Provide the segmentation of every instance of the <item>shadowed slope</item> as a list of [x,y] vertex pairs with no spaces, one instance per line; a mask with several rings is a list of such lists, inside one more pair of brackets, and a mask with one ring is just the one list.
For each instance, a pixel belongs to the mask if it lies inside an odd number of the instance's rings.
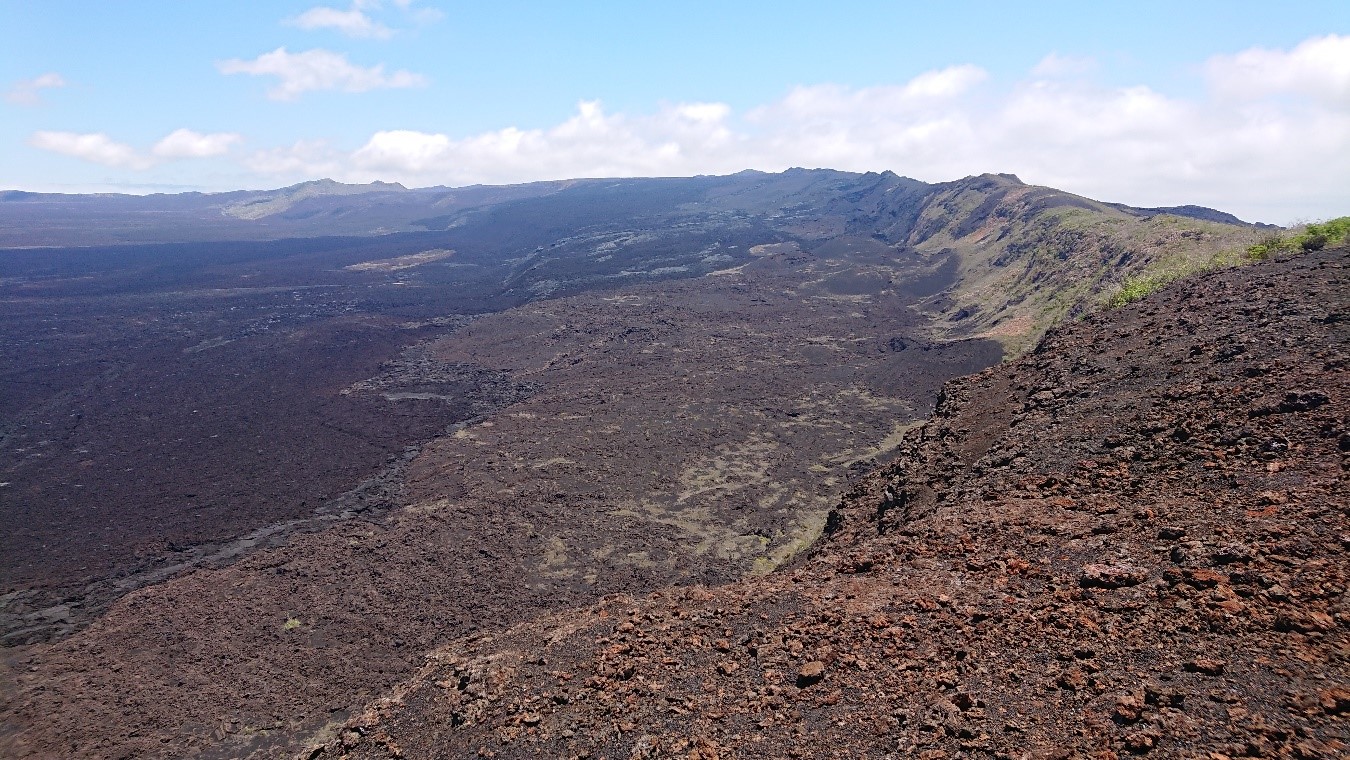
[[[1160,215],[1124,211],[994,175],[933,187],[894,175],[795,170],[777,175],[565,182],[539,193],[487,188],[478,205],[449,204],[427,232],[263,243],[7,252],[0,260],[9,344],[35,361],[4,368],[14,424],[5,429],[8,493],[25,493],[24,529],[7,558],[28,574],[3,601],[16,689],[7,696],[3,741],[9,754],[216,756],[282,752],[344,722],[352,709],[414,676],[425,653],[468,634],[490,632],[611,593],[642,593],[674,583],[723,582],[776,567],[808,546],[842,491],[931,409],[942,381],[998,361],[1004,345],[1023,346],[1051,318],[1092,302],[1114,277],[1150,262],[1148,240],[1114,265],[1103,257],[1110,227],[1149,232]],[[145,432],[137,459],[101,444],[120,413]],[[84,580],[83,557],[107,558],[89,586],[37,585],[42,562]],[[1166,217],[1214,245],[1242,240],[1253,230]],[[135,518],[121,533],[64,530],[94,507],[100,516]],[[1064,231],[1063,207],[1106,226],[1085,248]],[[165,500],[136,487],[137,471],[181,478]],[[301,197],[306,208],[418,190]],[[998,265],[1015,241],[1035,239],[1040,247],[1016,268]],[[221,512],[193,507],[207,495],[217,505],[248,504],[227,522],[193,519]],[[118,403],[154,381],[172,414],[157,415],[158,397]],[[1006,299],[985,311],[961,305],[996,296]],[[220,430],[234,453],[212,459],[215,448]],[[67,522],[42,519],[43,496]],[[246,389],[236,378],[249,367],[262,377]],[[105,473],[92,502],[86,473]],[[174,466],[189,453],[212,468]],[[374,218],[333,206],[348,221]],[[216,465],[239,461],[246,478]],[[111,357],[123,373],[99,373]]]
[[640,598],[613,596],[597,606],[445,646],[426,658],[419,673],[370,705],[309,757],[841,757],[878,756],[1109,757],[1154,752],[1164,757],[1341,757],[1350,747],[1350,670],[1345,589],[1350,576],[1350,497],[1345,482],[1350,443],[1349,252],[1342,250],[1196,277],[1136,304],[1054,332],[1033,355],[948,385],[933,419],[907,438],[894,465],[861,483],[830,518],[830,538],[796,568],[720,588],[675,589]]

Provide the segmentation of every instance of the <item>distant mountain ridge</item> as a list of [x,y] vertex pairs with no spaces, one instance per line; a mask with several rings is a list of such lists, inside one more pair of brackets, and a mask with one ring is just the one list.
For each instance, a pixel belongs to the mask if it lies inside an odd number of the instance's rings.
[[407,188],[398,183],[386,183],[377,181],[363,185],[345,184],[327,178],[298,184],[277,190],[269,194],[250,198],[225,206],[221,212],[241,219],[258,219],[285,211],[303,199],[316,197],[361,195],[367,193],[406,192]]
[[[535,182],[516,185],[408,188],[399,183],[348,184],[325,178],[274,189],[139,195],[106,193],[86,194],[41,193],[18,190],[0,191],[0,247],[92,245],[120,242],[156,242],[375,234],[428,229],[422,222],[447,223],[445,212],[562,192],[577,187],[620,184],[640,194],[655,185],[706,188],[711,197],[727,196],[768,183],[782,189],[802,186],[805,178],[816,192],[821,180],[834,181],[843,198],[862,199],[870,186],[892,193],[899,184],[920,194],[936,192],[955,183],[925,183],[888,172],[859,174],[832,170],[792,168],[778,174],[749,170],[726,176],[703,175],[687,178],[580,179]],[[1229,213],[1193,205],[1162,208],[1135,208],[1120,204],[1099,204],[1135,216],[1172,215],[1227,224],[1247,224]],[[981,178],[1018,185],[1024,184],[1013,174],[986,174],[954,181],[969,182]],[[93,213],[104,223],[92,229],[78,229],[75,223]]]
[[[679,178],[581,179],[498,186],[408,188],[396,183],[345,184],[326,178],[274,190],[141,196],[36,194],[13,191],[0,195],[0,247],[22,247],[263,240],[349,236],[446,235],[428,247],[458,249],[468,241],[488,246],[503,258],[524,257],[538,273],[567,262],[601,261],[570,230],[642,229],[661,236],[693,224],[710,232],[760,229],[765,243],[796,241],[805,251],[868,245],[881,257],[913,256],[935,272],[951,272],[957,283],[927,298],[919,307],[940,318],[944,338],[995,337],[1016,353],[1028,348],[1049,325],[1085,310],[1128,276],[1160,267],[1192,268],[1209,257],[1246,248],[1264,228],[1220,211],[1192,205],[1163,208],[1137,208],[1028,184],[1011,174],[984,174],[933,185],[888,171],[857,173],[825,169],[792,168],[778,174],[749,170],[732,175]],[[674,276],[700,276],[707,266],[665,268]]]
[[[1010,753],[1053,748],[1106,698],[1065,656],[1111,665],[1103,689],[1138,689],[1140,658],[1084,634],[1085,654],[1045,626],[1079,618],[1103,582],[1159,596],[1141,572],[1187,593],[1152,618],[1136,617],[1134,592],[1123,592],[1121,625],[1209,615],[1155,541],[1185,538],[1176,566],[1202,556],[1209,504],[1232,508],[1211,526],[1224,565],[1256,558],[1230,551],[1229,518],[1303,500],[1293,487],[1335,474],[1337,390],[1320,375],[1338,366],[1342,260],[1323,257],[1295,270],[1220,271],[1140,305],[1092,315],[1128,279],[1202,268],[1242,253],[1267,231],[1206,208],[1134,209],[986,173],[936,185],[889,173],[797,169],[682,178],[595,179],[452,189],[312,182],[265,192],[148,196],[5,196],[0,212],[0,440],[0,579],[0,756],[29,757],[436,756],[422,727],[435,724],[500,756],[720,756],[641,738],[623,712],[644,702],[684,730],[693,715],[727,753],[825,755],[838,738],[889,732],[898,752],[943,741],[953,752],[988,734]],[[625,595],[749,579],[692,618],[638,619]],[[512,673],[495,669],[495,648],[559,614],[585,635]],[[988,509],[1027,496],[1058,512],[1054,524],[990,522]],[[788,695],[839,730],[799,722],[779,745],[750,746],[777,726]],[[897,455],[900,463],[832,513],[851,483]],[[627,657],[650,642],[685,642],[691,649],[643,663]],[[517,677],[543,679],[494,704],[485,689]],[[1319,447],[1319,469],[1279,474],[1304,446]],[[922,589],[885,621],[862,607]],[[800,559],[823,533],[846,553]],[[542,653],[559,642],[550,628],[517,651]],[[1032,642],[1038,661],[1006,646],[1005,629]],[[823,571],[817,579],[773,572],[791,562]],[[1248,519],[1243,543],[1278,537]],[[750,675],[767,678],[775,691],[748,695]],[[764,640],[774,609],[792,625]],[[1281,685],[1262,676],[1242,682],[1244,693]],[[1114,566],[1122,545],[1149,563]],[[606,652],[597,670],[567,653]],[[1147,699],[1135,694],[1126,713],[1137,723]],[[1120,320],[1116,339],[1104,339],[1100,320]],[[1154,733],[1111,746],[1153,747]],[[1268,425],[1311,410],[1284,433]],[[608,597],[611,609],[566,614]],[[1243,572],[1233,589],[1267,584]],[[1310,508],[1293,525],[1321,526]],[[987,369],[1042,345],[1002,371]],[[937,423],[913,432],[938,404]],[[1186,672],[1179,656],[1160,675]]]

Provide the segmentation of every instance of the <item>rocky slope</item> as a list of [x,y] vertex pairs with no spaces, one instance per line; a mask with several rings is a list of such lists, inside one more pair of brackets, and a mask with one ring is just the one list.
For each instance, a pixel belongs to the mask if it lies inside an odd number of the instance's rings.
[[[147,199],[22,199],[0,202],[0,223],[23,204],[72,204],[46,220],[114,238],[165,204],[214,222],[165,234],[241,236],[361,231],[362,237],[6,251],[0,257],[0,353],[12,360],[0,369],[0,629],[5,644],[0,755],[204,757],[286,753],[341,727],[359,707],[415,677],[427,651],[619,593],[639,594],[676,584],[721,584],[778,567],[812,542],[841,494],[932,409],[942,383],[1026,348],[1051,320],[1089,308],[1120,278],[1164,261],[1242,245],[1256,229],[1199,209],[1174,213],[1110,206],[995,174],[934,186],[890,174],[793,170],[683,179],[582,181],[450,192],[309,185],[269,194]],[[220,216],[220,204],[258,200],[258,219]],[[109,214],[101,233],[75,210],[82,202]],[[44,226],[6,228],[39,236]]]
[[[391,484],[380,499],[356,498],[362,510],[402,505],[402,461],[442,432],[528,395],[528,388],[502,371],[563,377],[572,389],[548,398],[580,416],[603,399],[584,390],[593,381],[621,394],[628,379],[646,385],[603,414],[640,439],[625,452],[709,445],[717,450],[701,474],[665,460],[656,467],[703,493],[729,476],[768,477],[782,492],[724,524],[690,503],[670,526],[723,534],[747,567],[769,561],[817,525],[822,505],[838,498],[844,467],[932,405],[934,383],[984,364],[938,358],[963,353],[987,362],[1025,350],[1054,321],[1092,307],[1122,278],[1172,260],[1191,261],[1243,247],[1258,230],[1206,209],[1132,210],[989,174],[934,186],[893,174],[798,170],[717,177],[576,181],[450,190],[314,182],[276,191],[155,197],[0,194],[0,245],[98,242],[100,247],[6,250],[0,253],[0,477],[0,623],[3,645],[39,642],[80,629],[126,592],[236,553],[233,546],[274,544],[283,527],[353,510],[353,490],[372,480]],[[661,405],[662,364],[671,360],[732,386],[726,368],[749,373],[735,397],[745,402],[719,432],[697,424],[644,426],[645,403]],[[832,428],[853,441],[829,461],[791,462],[774,441],[731,440],[736,430],[804,432],[802,413],[831,404],[866,424]],[[404,377],[384,393],[351,393],[355,384],[444,337],[426,377]],[[448,469],[500,472],[460,437],[439,447],[453,465],[420,467],[425,498],[436,498]],[[502,424],[494,437],[509,451],[550,435],[555,447],[579,431],[545,410],[548,422]],[[799,365],[824,376],[837,361],[866,382],[802,380],[802,403],[756,408],[753,394],[794,395]],[[532,316],[510,308],[600,291],[617,299]],[[475,317],[497,313],[478,334],[490,342],[466,341],[456,332]],[[652,500],[636,494],[614,508],[645,516]],[[537,457],[577,472],[565,450]],[[676,341],[658,321],[674,314],[682,326]],[[736,324],[730,331],[684,318],[689,314]],[[163,244],[108,245],[123,238],[178,240]],[[220,242],[234,237],[286,238],[264,242]],[[574,326],[597,346],[568,337]]]
[[1350,750],[1350,561],[1350,376],[1350,251],[1337,250],[1195,277],[1136,304],[1056,330],[1028,357],[949,384],[931,421],[905,439],[894,465],[869,477],[830,515],[828,540],[793,568],[728,586],[676,588],[641,597],[612,596],[595,606],[449,644],[426,657],[418,673],[316,742],[305,756],[316,757],[1100,757],[1344,757]]
[[[309,517],[294,517],[208,552],[176,551],[176,563],[116,581],[124,597],[99,610],[87,596],[57,597],[59,604],[25,614],[24,623],[87,627],[60,640],[37,639],[3,652],[23,678],[22,708],[0,716],[0,755],[7,739],[23,742],[14,753],[177,757],[281,751],[415,673],[422,655],[445,641],[593,601],[607,593],[645,591],[677,583],[719,583],[769,568],[811,543],[851,476],[886,440],[927,415],[943,382],[999,361],[1001,346],[985,339],[933,344],[908,295],[891,286],[912,265],[889,258],[809,254],[789,244],[758,251],[748,262],[705,277],[551,299],[449,325],[365,376],[320,375],[338,402],[417,411],[442,399],[471,417],[393,462],[379,478]],[[310,326],[283,326],[289,344],[325,344]],[[51,563],[51,557],[16,541],[21,557]],[[297,435],[275,441],[288,450],[300,447]],[[272,432],[286,419],[275,413],[265,417]],[[317,473],[335,467],[312,454]],[[182,411],[208,410],[200,398]],[[33,638],[50,627],[17,631]]]
[[1145,273],[1194,271],[1230,257],[1256,239],[1258,229],[1248,226],[1239,234],[1224,214],[1193,207],[1173,209],[1137,209],[1088,199],[1048,188],[1023,184],[1015,176],[988,174],[932,187],[911,224],[889,230],[906,246],[927,257],[949,257],[955,265],[955,286],[927,300],[925,310],[941,320],[943,335],[994,337],[1016,354],[1031,348],[1050,326],[1098,308],[1103,294],[1129,277]]

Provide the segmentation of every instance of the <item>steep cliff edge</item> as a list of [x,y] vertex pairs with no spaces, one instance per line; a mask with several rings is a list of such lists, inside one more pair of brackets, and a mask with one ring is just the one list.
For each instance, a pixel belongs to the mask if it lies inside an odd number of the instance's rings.
[[613,596],[596,606],[445,646],[426,658],[419,673],[314,744],[307,757],[855,757],[859,756],[978,757],[1343,757],[1350,746],[1350,608],[1346,594],[1350,546],[1350,321],[1350,251],[1337,250],[1194,277],[1136,304],[1053,331],[1032,355],[949,384],[932,420],[907,438],[895,465],[863,481],[830,517],[829,540],[794,568],[724,587],[673,589],[641,598]]
[[1013,355],[1032,348],[1049,327],[1096,309],[1111,292],[1130,276],[1159,271],[1192,272],[1218,262],[1236,259],[1236,253],[1257,240],[1261,230],[1224,214],[1201,208],[1141,209],[1096,201],[1051,188],[1027,185],[1011,175],[987,174],[934,186],[908,230],[897,229],[905,245],[930,258],[950,257],[958,263],[953,287],[927,300],[925,310],[943,320],[943,335],[999,338]]
[[[0,754],[19,756],[150,757],[277,756],[341,728],[357,708],[413,679],[429,651],[621,593],[635,595],[674,585],[725,583],[782,566],[815,540],[839,496],[931,411],[941,384],[1026,348],[1046,323],[1093,304],[1115,281],[1151,263],[1158,239],[1122,237],[1116,248],[1108,226],[1145,233],[1168,218],[1183,256],[1204,257],[1204,245],[1239,248],[1255,228],[1111,207],[995,174],[934,186],[894,175],[795,170],[775,175],[583,182],[538,188],[481,188],[446,206],[408,190],[304,198],[302,215],[331,201],[370,221],[356,199],[395,201],[438,231],[344,240],[7,252],[10,334],[27,369],[6,400],[23,413],[11,427],[8,495],[26,494],[3,557],[29,574],[0,600],[0,624],[14,623],[0,688]],[[124,336],[155,351],[117,349],[124,375],[80,375],[63,356],[99,356],[108,337]],[[327,484],[312,497],[300,475],[353,478],[334,464],[349,453],[375,477],[330,499]],[[943,482],[891,485],[917,518]],[[1107,230],[1084,247],[1064,231],[1068,213]],[[996,431],[1005,409],[984,393],[980,428]],[[34,457],[53,419],[66,420],[71,434]],[[829,522],[839,544],[872,522],[837,518]],[[54,377],[85,391],[55,397],[32,377]],[[374,439],[377,423],[403,420],[421,426]],[[33,302],[66,309],[56,331]],[[146,423],[146,435],[126,437],[122,418]],[[98,557],[100,585],[82,585]],[[167,499],[139,485],[175,486]],[[886,515],[904,514],[896,492]]]

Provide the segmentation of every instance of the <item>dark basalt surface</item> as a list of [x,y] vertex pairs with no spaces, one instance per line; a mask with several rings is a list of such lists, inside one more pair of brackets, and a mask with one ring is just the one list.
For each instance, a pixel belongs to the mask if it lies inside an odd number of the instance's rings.
[[689,757],[1206,757],[1338,758],[1350,751],[1350,489],[1350,252],[1344,249],[1194,277],[1141,302],[1055,331],[1031,356],[948,384],[931,420],[906,438],[894,463],[862,481],[830,516],[829,535],[806,561],[766,577],[715,588],[684,588],[626,597],[443,646],[424,658],[419,672],[313,743],[307,757]]
[[[261,195],[124,198],[25,196],[0,201],[0,228],[50,241],[83,213],[101,209],[112,215],[104,226],[91,216],[72,228],[105,240],[148,230],[189,240],[217,228],[205,223],[229,204],[291,202],[330,209],[345,220],[377,225],[390,208],[446,211],[442,231],[234,242],[178,242],[0,251],[0,533],[0,635],[7,646],[64,635],[90,621],[119,595],[188,568],[235,558],[263,532],[273,544],[312,516],[403,505],[402,487],[381,488],[375,501],[350,490],[389,471],[429,440],[528,395],[528,381],[509,378],[466,355],[432,379],[408,377],[378,393],[350,392],[419,345],[461,329],[472,318],[547,298],[690,278],[748,263],[754,246],[800,240],[802,252],[830,243],[825,256],[836,262],[822,293],[863,299],[894,291],[892,312],[953,281],[952,265],[841,232],[885,189],[927,187],[898,177],[824,171],[658,180],[589,181],[416,194],[389,186],[365,188],[319,183]],[[305,217],[304,226],[254,229],[292,234],[346,228]],[[923,317],[905,315],[896,329],[922,330]]]
[[[226,199],[237,214],[221,222],[221,198],[110,199],[102,238],[180,242],[0,251],[0,621],[4,635],[0,755],[267,757],[327,741],[370,701],[417,682],[427,654],[469,635],[490,635],[616,594],[758,577],[798,558],[822,532],[852,529],[829,509],[931,411],[944,381],[998,363],[1009,338],[1025,342],[1066,311],[1081,312],[1123,271],[1195,244],[1217,249],[1251,230],[1134,213],[992,174],[933,187],[894,175],[794,170],[689,179],[589,181],[432,194],[318,184]],[[90,238],[76,199],[5,199],[0,232]],[[1130,589],[1136,570],[1097,560],[1088,585]],[[205,234],[231,238],[319,232],[362,236],[184,244]],[[9,216],[11,202],[39,216],[30,230]],[[812,688],[831,681],[827,669],[792,676]],[[1090,233],[1078,228],[1094,214],[1107,221]],[[1314,394],[1287,403],[1326,407]],[[770,573],[765,588],[782,589],[783,575]],[[1128,229],[1128,245],[1106,230]]]

